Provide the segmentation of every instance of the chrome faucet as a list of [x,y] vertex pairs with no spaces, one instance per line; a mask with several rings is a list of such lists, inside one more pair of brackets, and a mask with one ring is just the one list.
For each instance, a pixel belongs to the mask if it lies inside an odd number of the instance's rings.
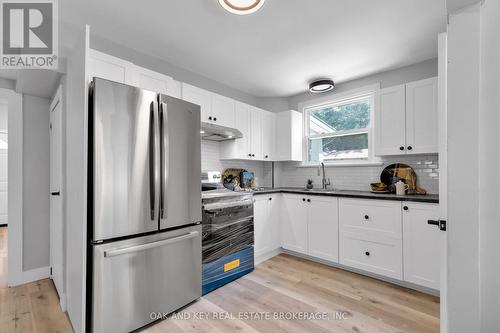
[[318,175],[319,177],[322,173],[322,187],[323,189],[327,189],[328,188],[326,187],[331,185],[330,178],[326,178],[325,170],[325,166],[323,162],[320,162],[319,166],[318,167]]

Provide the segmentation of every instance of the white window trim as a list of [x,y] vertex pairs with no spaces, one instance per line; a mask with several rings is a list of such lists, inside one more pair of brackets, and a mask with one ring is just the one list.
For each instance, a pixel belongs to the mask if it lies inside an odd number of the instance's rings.
[[[324,162],[325,166],[330,167],[341,166],[371,166],[382,165],[382,163],[374,153],[374,132],[375,109],[374,96],[377,91],[380,90],[380,83],[378,83],[347,91],[333,94],[332,94],[302,103],[298,104],[298,109],[302,111],[303,119],[303,162],[297,167],[317,167],[318,162],[308,162],[308,138],[309,114],[306,110],[327,105],[340,103],[343,101],[366,95],[372,94],[371,101],[370,115],[369,142],[368,151],[369,149],[369,154],[368,158],[362,159],[352,159],[329,161]],[[360,132],[362,131],[354,130],[353,132]]]

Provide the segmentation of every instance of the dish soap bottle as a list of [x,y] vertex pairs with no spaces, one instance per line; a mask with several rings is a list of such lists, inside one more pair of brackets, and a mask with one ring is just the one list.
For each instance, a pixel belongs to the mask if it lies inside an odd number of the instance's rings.
[[311,189],[313,189],[314,185],[313,186],[313,181],[312,179],[308,179],[307,181],[306,188],[310,190]]

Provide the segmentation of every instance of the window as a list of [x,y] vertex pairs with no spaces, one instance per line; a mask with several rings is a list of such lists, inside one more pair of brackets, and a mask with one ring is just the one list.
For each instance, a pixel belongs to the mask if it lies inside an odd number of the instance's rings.
[[307,163],[346,161],[365,160],[370,160],[372,155],[370,147],[373,98],[373,94],[368,94],[331,103],[305,109],[306,123]]

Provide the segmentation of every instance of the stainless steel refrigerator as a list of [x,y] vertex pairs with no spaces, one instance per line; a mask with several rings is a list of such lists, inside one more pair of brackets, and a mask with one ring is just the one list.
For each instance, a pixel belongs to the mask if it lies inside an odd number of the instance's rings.
[[88,202],[89,210],[88,233],[89,237],[88,292],[87,321],[93,332],[128,332],[148,324],[162,314],[167,314],[201,297],[201,191],[199,181],[201,173],[200,140],[200,107],[178,99],[95,77],[91,85],[89,100],[89,195]]

